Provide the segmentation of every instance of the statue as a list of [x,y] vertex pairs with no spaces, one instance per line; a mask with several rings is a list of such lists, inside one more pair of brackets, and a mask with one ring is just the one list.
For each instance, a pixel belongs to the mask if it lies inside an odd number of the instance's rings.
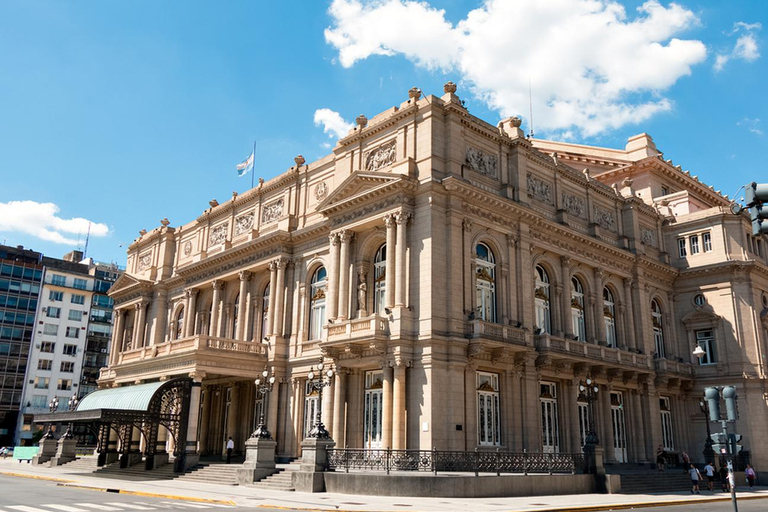
[[358,309],[361,311],[365,311],[366,307],[366,303],[367,287],[366,283],[363,280],[358,286],[358,295],[357,293],[358,301]]

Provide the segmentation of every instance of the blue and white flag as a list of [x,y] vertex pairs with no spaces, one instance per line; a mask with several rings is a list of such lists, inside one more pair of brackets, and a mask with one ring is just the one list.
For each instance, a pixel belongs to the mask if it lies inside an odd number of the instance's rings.
[[242,177],[243,176],[253,169],[254,165],[255,155],[253,151],[247,158],[247,159],[242,162],[236,166],[237,172],[238,172],[238,176]]

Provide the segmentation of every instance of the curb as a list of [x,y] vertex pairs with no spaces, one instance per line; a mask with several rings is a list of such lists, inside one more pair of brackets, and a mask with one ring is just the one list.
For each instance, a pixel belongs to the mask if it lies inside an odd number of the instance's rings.
[[134,491],[123,489],[91,486],[75,483],[72,481],[64,481],[67,483],[60,483],[59,486],[79,489],[90,490],[100,492],[114,493],[139,496],[152,497],[176,500],[215,504],[237,506],[236,502],[229,500],[223,500],[166,494],[138,491]]
[[24,478],[40,480],[56,482],[61,484],[70,483],[75,483],[75,480],[69,480],[53,477],[34,475],[29,474],[12,472],[0,471],[0,475],[7,476]]
[[[572,507],[574,506],[565,507],[547,508],[537,509],[538,512],[595,512],[617,510],[622,510],[668,506],[690,505],[723,502],[731,502],[731,497],[719,497],[705,499],[699,498],[684,500],[680,499],[676,500],[647,502],[633,503],[620,503],[608,505],[591,505]],[[768,496],[744,496],[736,498],[740,501],[768,499]],[[516,511],[510,510],[506,512],[514,512]]]

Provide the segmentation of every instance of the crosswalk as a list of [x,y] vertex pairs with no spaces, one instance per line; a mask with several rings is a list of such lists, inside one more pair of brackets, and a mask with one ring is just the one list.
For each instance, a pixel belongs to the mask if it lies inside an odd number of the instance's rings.
[[0,505],[0,512],[122,512],[172,510],[185,510],[190,512],[194,509],[236,508],[234,505],[202,502],[178,501],[142,502],[108,502],[90,503],[84,502],[80,503],[60,504],[56,503],[29,505]]

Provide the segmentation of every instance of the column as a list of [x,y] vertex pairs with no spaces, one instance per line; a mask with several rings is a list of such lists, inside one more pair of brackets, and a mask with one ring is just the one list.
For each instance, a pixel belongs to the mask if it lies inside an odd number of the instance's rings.
[[274,312],[274,324],[273,333],[279,337],[282,337],[284,333],[284,321],[283,317],[284,307],[285,285],[285,273],[286,261],[281,259],[276,262],[277,271],[276,273],[275,302],[270,304]]
[[349,310],[349,297],[350,293],[349,286],[350,281],[349,274],[350,244],[352,237],[352,233],[347,230],[341,230],[340,235],[341,246],[340,249],[339,287],[339,298],[338,317],[342,319],[349,318],[348,312]]
[[136,327],[134,331],[134,348],[139,348],[144,346],[144,339],[146,323],[146,316],[147,302],[143,300],[138,304],[136,306]]
[[235,339],[240,341],[244,341],[244,329],[247,316],[247,303],[248,289],[251,277],[251,272],[247,271],[241,271],[239,274],[239,285],[238,308],[238,313],[236,326]]
[[219,335],[218,327],[221,297],[221,292],[224,286],[224,282],[220,280],[214,280],[212,283],[213,290],[211,312],[208,335],[216,337]]
[[229,411],[226,428],[226,437],[232,437],[234,441],[237,437],[237,427],[240,416],[237,412],[240,408],[239,397],[240,399],[240,388],[238,383],[231,382],[230,385],[230,402]]
[[386,249],[385,272],[385,305],[390,308],[394,306],[395,302],[395,256],[396,234],[396,223],[394,214],[389,214],[384,217],[386,228]]
[[596,422],[601,426],[603,431],[600,437],[600,442],[604,448],[605,460],[610,461],[616,461],[614,447],[613,418],[610,397],[611,386],[600,386],[600,390],[598,394],[598,399],[599,405],[598,409],[601,413]]
[[399,359],[395,361],[393,391],[393,407],[392,448],[396,450],[406,450],[406,369],[410,362]]
[[392,447],[393,415],[393,399],[392,395],[393,381],[393,371],[389,361],[384,361],[383,365],[382,410],[382,448],[386,449]]
[[665,340],[665,345],[668,350],[665,356],[666,359],[674,359],[680,352],[678,345],[678,332],[675,311],[675,302],[676,296],[673,292],[668,292],[668,310],[664,317],[663,321],[666,322],[665,327],[665,334],[669,337],[669,341]]
[[626,304],[626,316],[624,320],[625,329],[627,338],[624,342],[630,350],[635,350],[637,347],[635,336],[635,329],[632,327],[635,325],[634,314],[634,309],[632,303],[632,285],[633,281],[630,277],[623,280],[624,288],[624,300]]
[[276,380],[271,391],[267,395],[268,399],[267,408],[267,426],[269,431],[274,434],[277,433],[278,425],[278,407],[281,383],[283,378],[276,378]]
[[276,303],[276,296],[278,284],[277,281],[277,261],[273,261],[269,263],[270,277],[269,299],[268,312],[268,330],[267,334],[271,336],[276,331],[274,317],[275,317]]
[[209,428],[211,406],[214,391],[212,387],[209,386],[206,390],[204,394],[201,391],[202,409],[202,416],[199,420],[200,429],[198,435],[198,444],[200,453],[206,453],[208,450],[207,436]]
[[189,288],[185,290],[186,299],[184,317],[185,315],[185,320],[184,333],[185,337],[189,337],[194,336],[196,328],[196,312],[197,306],[196,302],[198,293],[198,290]]
[[111,351],[109,361],[110,359],[110,365],[115,365],[117,362],[119,353],[121,352],[123,348],[121,342],[124,336],[124,332],[125,311],[121,309],[119,310],[114,310],[115,320],[112,336]]
[[594,322],[596,335],[598,342],[606,342],[607,336],[605,327],[604,314],[603,285],[602,279],[603,277],[603,273],[601,269],[594,269],[594,283],[595,289],[594,293],[596,302],[596,306],[594,309]]
[[193,379],[191,389],[189,407],[189,412],[186,436],[186,446],[178,449],[184,449],[185,454],[197,454],[198,427],[200,408],[200,402],[202,387],[202,375],[190,374]]
[[410,215],[405,212],[399,212],[396,218],[397,226],[397,238],[395,268],[396,287],[395,304],[396,307],[404,307],[406,304],[406,245],[406,227]]
[[[155,293],[155,305],[154,303],[155,316],[153,324],[151,343],[153,345],[158,345],[163,343],[166,337],[166,333],[168,321],[168,306],[167,301],[168,292],[162,288]],[[171,335],[166,338],[171,340]]]
[[565,407],[568,411],[569,417],[569,421],[566,429],[561,428],[560,432],[568,432],[570,435],[568,440],[569,444],[566,450],[572,453],[581,453],[580,424],[579,407],[578,402],[580,379],[575,377],[574,379],[563,381],[565,396],[567,401]]
[[345,426],[346,379],[347,375],[346,369],[338,368],[336,373],[335,380],[333,387],[334,397],[333,429],[336,445],[342,447],[346,445]]
[[[570,271],[569,267],[571,259],[567,256],[561,256],[561,263],[562,289],[561,304],[561,330],[565,336],[574,336],[572,325],[571,314],[571,292]],[[588,341],[586,340],[578,340],[581,341]]]
[[[321,421],[328,431],[332,439],[336,433],[333,430],[333,415],[334,395],[334,391],[331,386],[324,388],[322,396],[321,413]],[[327,373],[327,366],[323,371]]]
[[339,261],[340,239],[339,234],[334,232],[329,235],[330,245],[330,267],[328,271],[327,308],[327,319],[332,320],[337,318],[339,273]]
[[523,318],[518,314],[517,297],[517,290],[519,286],[518,280],[517,269],[516,244],[517,240],[513,235],[507,235],[508,249],[508,277],[507,284],[508,306],[508,317],[510,321],[522,322]]

